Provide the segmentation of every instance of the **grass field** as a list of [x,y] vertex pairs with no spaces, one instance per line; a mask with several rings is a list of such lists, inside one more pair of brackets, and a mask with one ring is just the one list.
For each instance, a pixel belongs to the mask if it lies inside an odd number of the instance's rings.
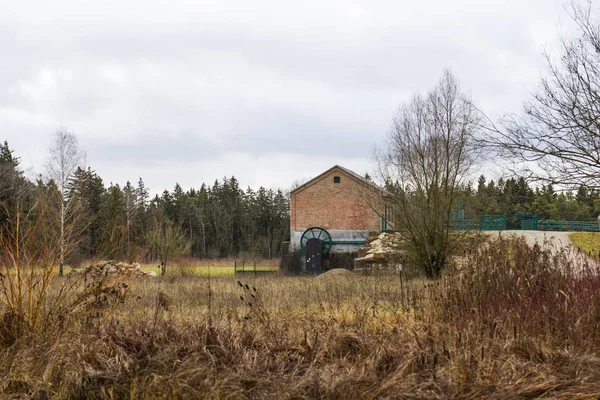
[[[257,272],[265,271],[270,271],[274,272],[279,271],[279,264],[278,260],[273,260],[243,261],[231,259],[207,259],[201,260],[185,258],[179,258],[168,264],[166,271],[166,276],[205,276],[218,277],[233,277],[235,269],[239,271],[254,271],[255,268]],[[144,272],[155,272],[158,276],[162,272],[156,263],[151,264],[141,264],[140,267]],[[68,273],[72,271],[81,272],[87,265],[94,264],[94,261],[87,261],[82,263],[80,267],[76,268],[66,267],[64,273]],[[58,272],[58,269],[54,269]]]
[[[442,279],[435,281],[417,280],[407,281],[395,275],[363,276],[346,271],[332,271],[317,277],[250,277],[240,282],[229,277],[210,277],[174,274],[163,278],[137,278],[124,294],[94,288],[89,302],[81,302],[78,292],[45,315],[40,329],[30,329],[3,308],[0,328],[0,397],[23,398],[147,399],[195,398],[270,399],[523,399],[527,398],[590,399],[600,396],[600,271],[574,268],[565,254],[530,248],[522,238],[499,238],[477,252],[468,253],[459,265],[450,265]],[[67,278],[53,281],[52,295],[48,302],[60,295]],[[123,288],[120,282],[112,283],[112,288]]]
[[[234,266],[219,265],[213,266],[208,265],[188,266],[182,266],[174,264],[176,265],[168,265],[166,271],[166,276],[207,276],[209,275],[213,277],[234,277]],[[279,266],[257,265],[256,267],[256,271],[272,271],[274,272],[279,270]],[[141,268],[144,272],[149,272],[153,271],[160,275],[160,269],[155,265],[142,265]],[[244,271],[254,271],[254,266],[251,264],[244,267]],[[239,271],[243,271],[241,264],[237,269]]]
[[575,232],[569,234],[569,238],[574,246],[580,249],[591,257],[594,258],[600,258],[600,232]]
[[[208,266],[204,265],[200,266],[185,266],[185,267],[175,265],[167,267],[166,276],[191,276],[189,277],[197,276],[208,277],[206,276],[217,277],[234,277],[234,273],[235,271],[233,266]],[[243,270],[241,266],[237,268],[238,272],[244,271],[248,271],[248,272],[256,270],[258,272],[266,271],[275,272],[279,271],[279,267],[271,266],[257,265],[255,269],[251,264],[251,266],[247,266]],[[143,272],[154,272],[159,276],[161,273],[160,269],[153,265],[141,265],[140,267]],[[73,271],[78,272],[82,272],[85,268],[65,268],[65,275]],[[54,268],[53,272],[58,275],[58,268]],[[8,272],[14,275],[14,269]]]

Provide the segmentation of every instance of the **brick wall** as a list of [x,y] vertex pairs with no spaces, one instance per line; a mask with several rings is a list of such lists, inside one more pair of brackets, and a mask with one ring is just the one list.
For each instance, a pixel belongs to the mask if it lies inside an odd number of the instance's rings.
[[[316,226],[329,230],[380,230],[380,218],[372,207],[381,208],[375,204],[381,204],[381,198],[377,190],[367,185],[339,168],[335,168],[315,181],[293,193],[291,199],[291,231],[303,231],[311,227]],[[334,177],[340,177],[340,183],[334,183]]]

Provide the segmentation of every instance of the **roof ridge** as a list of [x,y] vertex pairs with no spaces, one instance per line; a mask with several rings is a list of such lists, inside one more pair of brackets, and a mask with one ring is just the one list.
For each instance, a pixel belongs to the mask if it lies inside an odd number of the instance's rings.
[[371,185],[379,190],[383,190],[377,184],[369,180],[355,172],[336,163],[334,166],[328,169],[291,191],[293,193],[306,186],[313,183],[318,179],[332,170],[337,168],[366,184]]

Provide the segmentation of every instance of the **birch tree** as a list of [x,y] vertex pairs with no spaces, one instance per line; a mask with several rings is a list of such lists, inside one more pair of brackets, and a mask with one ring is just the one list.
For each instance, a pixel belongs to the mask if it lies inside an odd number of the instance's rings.
[[49,157],[46,166],[47,177],[55,183],[59,191],[60,199],[58,206],[56,222],[57,228],[59,235],[60,250],[59,257],[59,275],[63,276],[64,261],[73,243],[73,227],[79,213],[81,204],[78,197],[69,195],[70,190],[69,183],[79,167],[83,168],[85,163],[85,153],[79,149],[79,145],[78,140],[74,133],[68,131],[64,128],[61,128],[56,131],[49,150]]

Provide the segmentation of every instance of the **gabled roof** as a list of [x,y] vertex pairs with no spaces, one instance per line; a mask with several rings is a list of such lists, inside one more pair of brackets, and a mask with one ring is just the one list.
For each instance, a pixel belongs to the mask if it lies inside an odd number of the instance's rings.
[[382,190],[378,185],[362,176],[348,169],[338,165],[334,165],[334,166],[322,173],[316,177],[301,185],[291,191],[291,194],[295,193],[295,192],[310,186],[312,185],[328,174],[336,168],[340,170],[352,178],[362,183],[373,187],[378,190]]

